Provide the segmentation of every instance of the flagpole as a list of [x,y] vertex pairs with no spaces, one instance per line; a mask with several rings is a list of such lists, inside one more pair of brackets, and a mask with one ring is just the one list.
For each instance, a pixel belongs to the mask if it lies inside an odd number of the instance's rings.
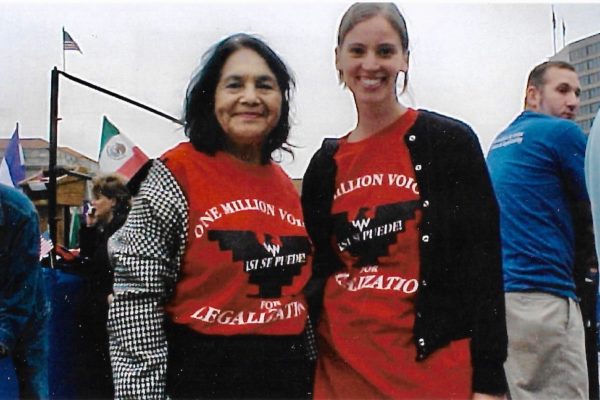
[[[22,147],[20,143],[20,137],[19,139],[19,143],[18,148],[19,152],[19,161],[20,165],[25,165],[24,155],[22,149]],[[15,131],[17,134],[18,137],[19,133],[19,123],[17,120],[16,124]],[[25,178],[24,176],[23,179]]]
[[552,13],[553,32],[553,45],[554,55],[556,55],[556,21],[554,9],[554,5],[553,4],[551,5]]
[[62,46],[63,52],[62,50],[63,56],[63,71],[66,71],[66,60],[65,56],[64,39],[65,34],[64,25],[62,28]]
[[[58,115],[59,71],[55,66],[51,73],[51,86],[50,109],[49,156],[49,165],[48,204],[48,225],[52,242],[57,244],[57,220],[56,216],[57,198],[57,178],[56,174],[57,154]],[[54,265],[55,257],[55,251],[50,252],[51,261],[51,265]]]

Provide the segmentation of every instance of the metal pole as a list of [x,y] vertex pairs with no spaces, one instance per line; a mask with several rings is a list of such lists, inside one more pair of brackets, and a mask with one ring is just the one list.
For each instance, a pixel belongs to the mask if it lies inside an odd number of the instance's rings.
[[66,65],[65,48],[64,41],[65,33],[64,26],[62,29],[62,45],[63,53],[62,51],[63,59],[63,71],[66,71]]
[[552,54],[556,55],[557,51],[556,50],[556,18],[554,10],[554,5],[551,5],[552,13],[553,32],[553,49],[554,53]]
[[58,71],[61,75],[75,82],[88,87],[95,90],[113,97],[136,106],[150,112],[158,115],[162,117],[180,125],[184,125],[184,122],[178,119],[153,108],[139,102],[126,97],[122,95],[104,88],[82,79],[69,74],[63,71]]
[[[50,117],[49,146],[49,173],[48,196],[48,224],[51,238],[53,243],[57,245],[57,220],[56,216],[57,202],[57,178],[56,174],[57,156],[58,113],[59,72],[55,66],[51,73]],[[50,255],[52,264],[55,265],[55,253],[53,250]]]

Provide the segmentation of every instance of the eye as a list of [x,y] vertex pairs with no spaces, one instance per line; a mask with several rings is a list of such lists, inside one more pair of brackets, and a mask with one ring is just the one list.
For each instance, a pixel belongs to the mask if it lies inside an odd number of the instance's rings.
[[277,88],[277,84],[275,80],[271,77],[267,76],[263,77],[260,77],[256,82],[256,86],[258,89],[269,90],[273,90]]
[[235,75],[231,75],[229,76],[225,76],[218,85],[223,88],[228,89],[239,89],[243,84],[242,78],[239,76]]
[[242,86],[240,82],[238,81],[229,81],[225,83],[224,87],[228,89],[236,89],[241,87]]
[[275,88],[274,84],[272,82],[266,81],[260,82],[259,80],[256,85],[257,88],[262,89],[271,90]]
[[377,52],[379,56],[386,57],[390,57],[396,54],[396,49],[394,46],[390,45],[383,45],[378,48]]
[[356,46],[351,46],[348,48],[348,52],[352,55],[356,56],[360,56],[364,54],[365,52],[365,51],[364,47],[354,45]]

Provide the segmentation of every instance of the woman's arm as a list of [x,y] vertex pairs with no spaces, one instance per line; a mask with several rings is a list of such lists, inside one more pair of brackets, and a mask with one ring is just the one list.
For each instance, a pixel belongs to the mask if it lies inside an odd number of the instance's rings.
[[335,177],[337,168],[333,158],[339,144],[336,139],[325,139],[321,148],[313,155],[303,178],[302,192],[301,199],[305,225],[312,242],[314,249],[312,271],[312,275],[304,291],[309,307],[309,313],[313,326],[317,325],[322,305],[324,285],[330,274],[341,266],[341,262],[335,253],[331,245],[332,226],[331,219],[331,208],[335,186]]
[[109,242],[109,250],[115,267],[114,298],[109,311],[109,322],[110,348],[116,398],[123,399],[131,398],[162,399],[166,396],[165,391],[167,359],[167,345],[164,327],[164,306],[173,291],[177,278],[185,244],[187,227],[187,204],[184,196],[169,170],[159,160],[155,162],[134,201],[132,209],[124,226],[113,235]]
[[471,301],[472,323],[471,355],[473,370],[473,393],[501,394],[506,392],[507,386],[503,366],[507,352],[507,335],[506,328],[498,205],[478,138],[472,130],[465,126],[465,135],[457,135],[457,152],[454,156],[454,178],[457,183],[458,202],[457,227],[463,239],[459,257],[460,264],[465,270],[467,296]]

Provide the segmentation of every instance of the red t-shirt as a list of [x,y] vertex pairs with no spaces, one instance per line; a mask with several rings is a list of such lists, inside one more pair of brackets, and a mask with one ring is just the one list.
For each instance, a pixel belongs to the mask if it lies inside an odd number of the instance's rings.
[[407,131],[415,122],[418,112],[410,108],[396,122],[363,141],[349,143],[346,137],[342,139],[335,157],[337,166],[336,187],[332,209],[334,220],[333,243],[346,267],[329,278],[325,287],[324,310],[318,329],[320,350],[315,385],[315,399],[427,398],[468,398],[471,394],[471,377],[470,354],[467,340],[453,342],[448,346],[435,352],[424,361],[417,362],[413,331],[416,293],[419,285],[419,226],[421,219],[421,203],[413,165],[403,138]]
[[173,298],[167,307],[167,312],[175,322],[184,324],[201,333],[222,335],[249,334],[277,335],[298,334],[304,329],[307,313],[306,305],[302,290],[310,277],[312,248],[304,226],[299,196],[290,179],[277,164],[254,165],[243,162],[224,152],[219,152],[213,157],[197,152],[190,143],[184,143],[166,153],[162,158],[180,185],[189,204],[188,240],[182,267]]

